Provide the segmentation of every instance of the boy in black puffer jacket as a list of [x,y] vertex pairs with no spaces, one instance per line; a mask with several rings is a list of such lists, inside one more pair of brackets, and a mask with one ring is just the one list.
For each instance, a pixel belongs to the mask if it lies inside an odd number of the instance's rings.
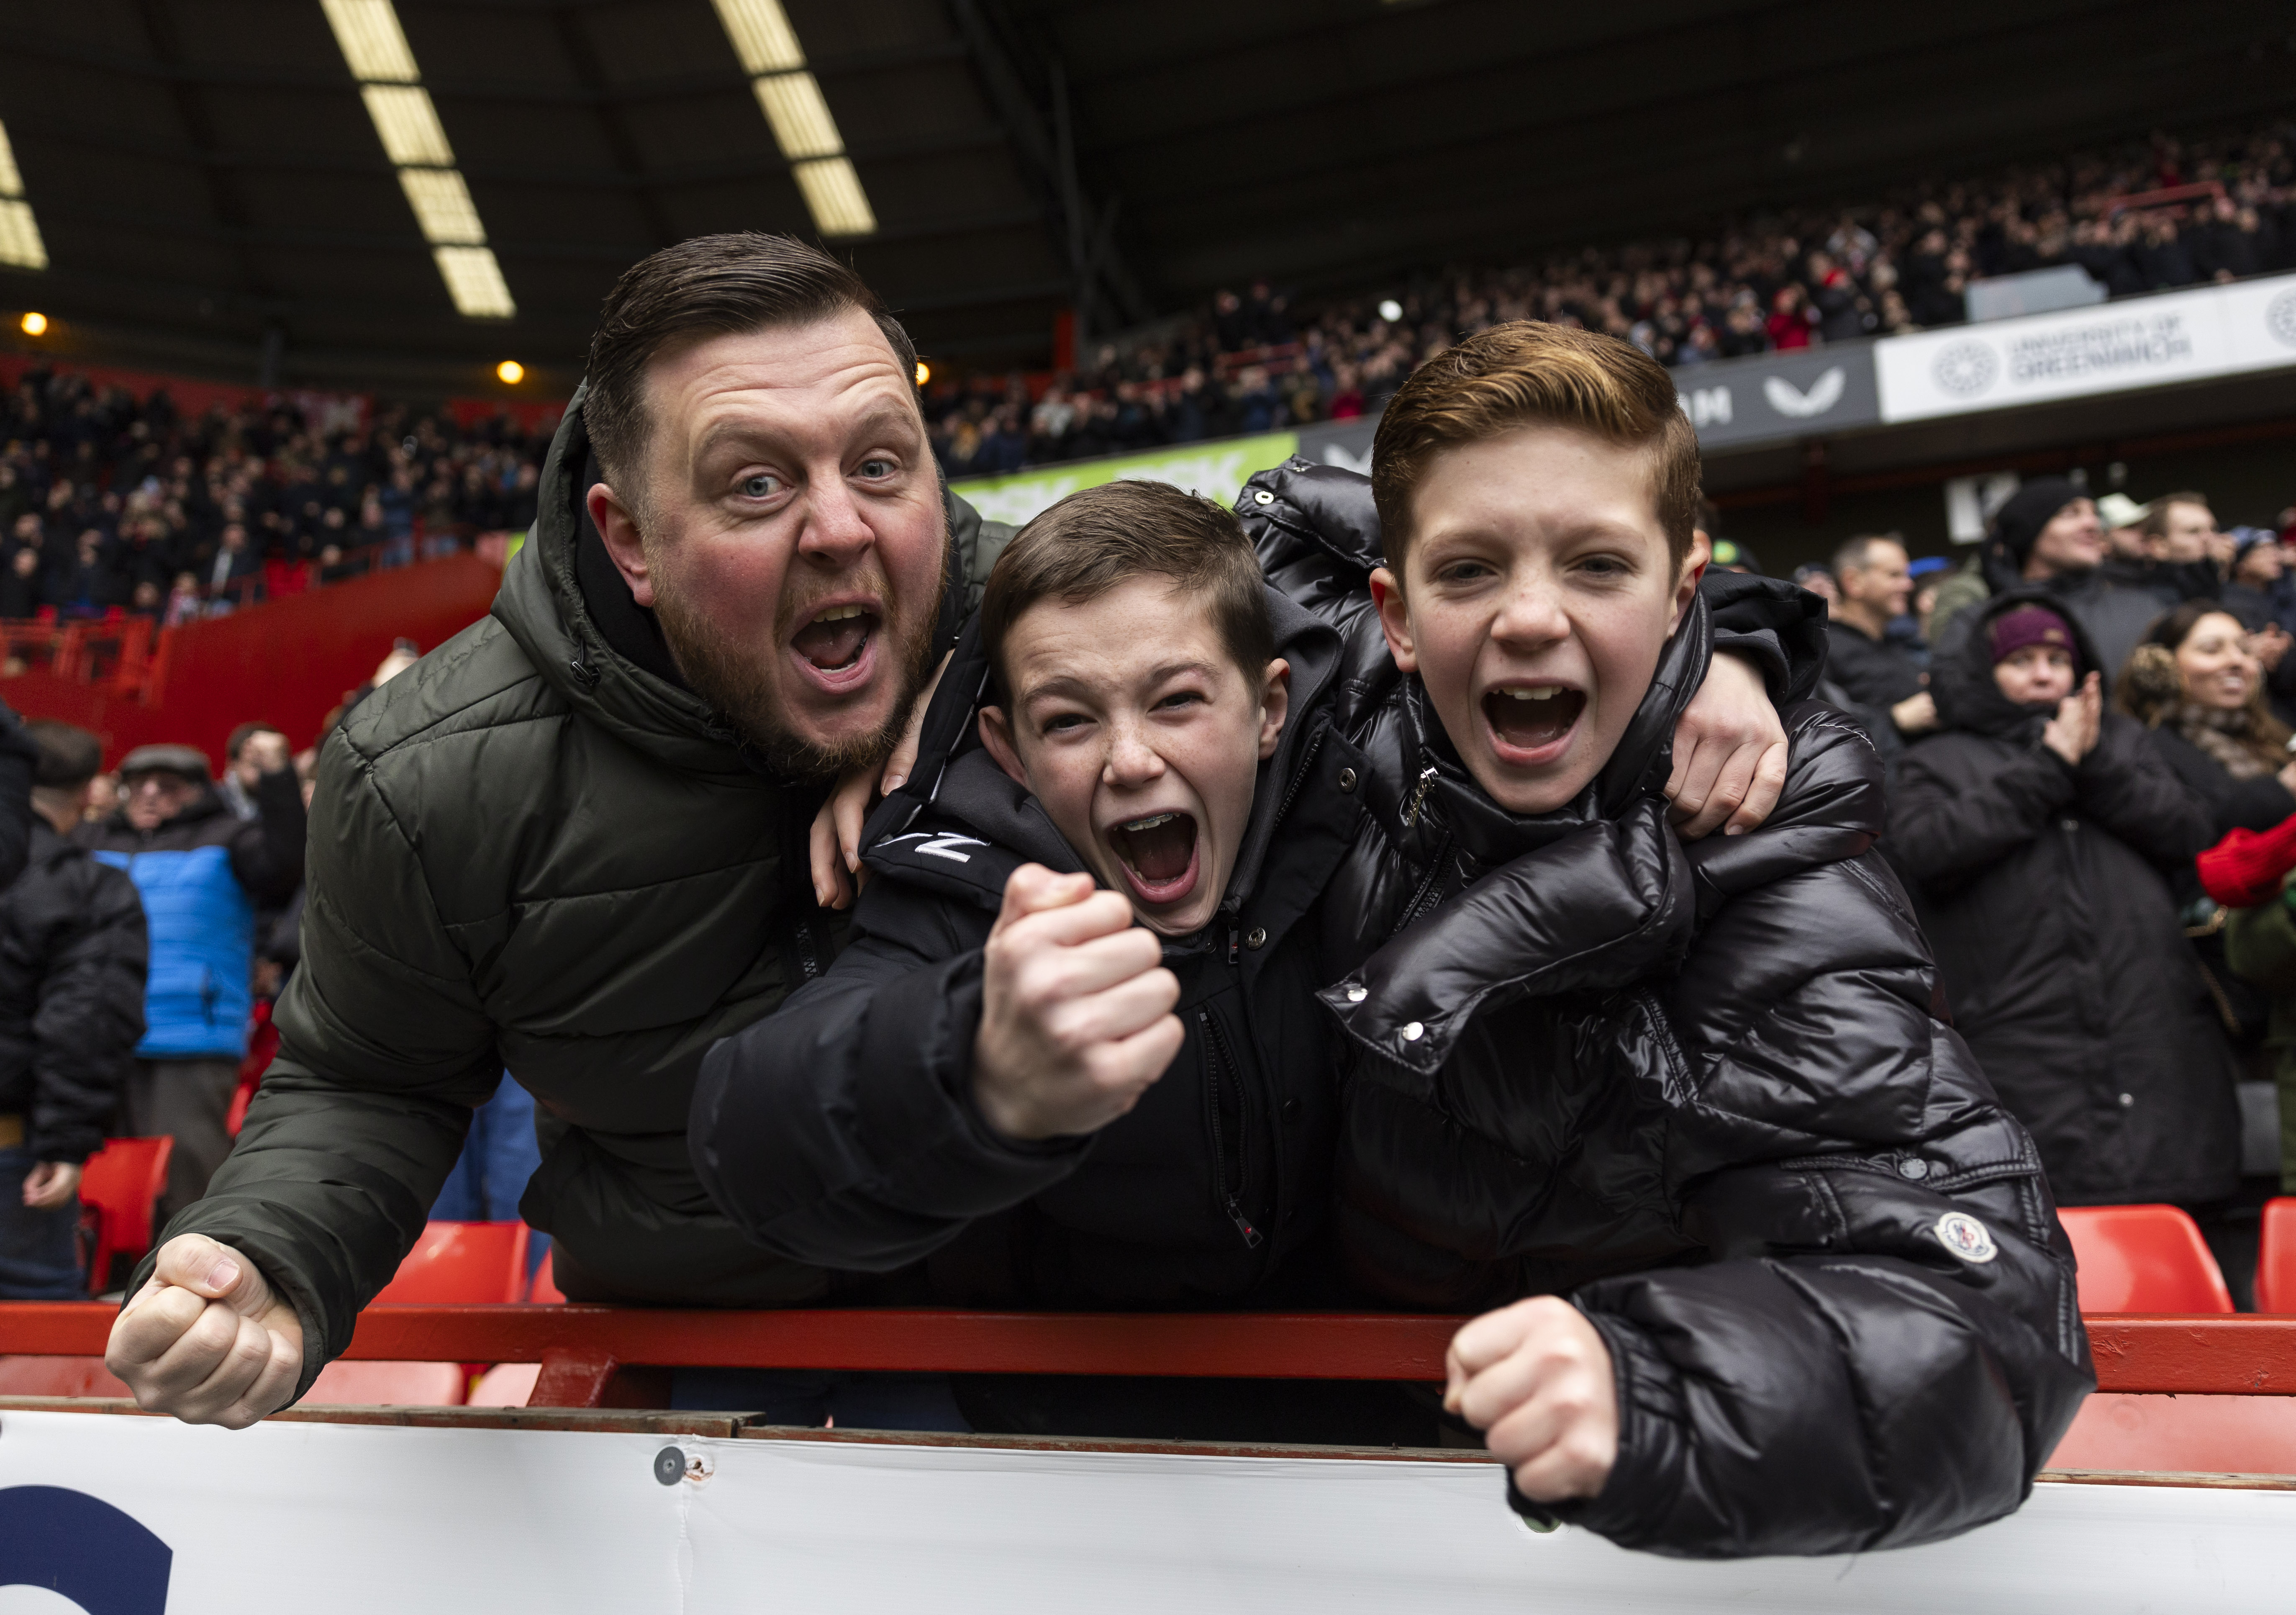
[[38,755],[33,785],[29,863],[0,898],[0,1299],[77,1299],[86,1294],[77,1243],[79,1211],[76,1195],[82,1163],[99,1148],[144,1024],[143,1007],[147,951],[145,917],[133,881],[62,838],[78,820],[102,759],[95,736],[66,724],[37,719],[24,727]]
[[2033,1149],[1957,1037],[1931,1016],[1935,974],[1901,889],[1871,846],[1883,827],[1880,771],[1867,740],[1840,713],[1804,704],[1785,712],[1792,751],[1784,799],[1759,831],[1684,847],[1666,824],[1667,738],[1708,654],[1692,547],[1697,448],[1663,370],[1623,342],[1540,324],[1486,331],[1422,367],[1382,416],[1371,482],[1297,463],[1254,480],[1241,505],[1274,585],[1359,633],[1368,592],[1401,675],[1347,692],[1334,725],[1368,757],[1365,826],[1326,893],[1328,1003],[1355,1055],[1341,1107],[1338,1234],[1358,1278],[1400,1303],[1493,1308],[1454,1340],[1450,1398],[1509,1465],[1523,1513],[1578,1521],[1625,1545],[1694,1555],[1845,1552],[1932,1540],[2014,1510],[2093,1381],[2070,1259]]

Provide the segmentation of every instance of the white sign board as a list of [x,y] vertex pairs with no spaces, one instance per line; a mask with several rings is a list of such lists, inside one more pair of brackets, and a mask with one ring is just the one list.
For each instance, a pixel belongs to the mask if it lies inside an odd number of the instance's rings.
[[2287,1609],[2296,1551],[2296,1492],[2049,1485],[2016,1516],[1946,1545],[1853,1557],[1712,1564],[1628,1554],[1580,1530],[1533,1535],[1502,1504],[1498,1471],[1488,1463],[1075,1451],[273,1422],[236,1433],[133,1415],[0,1413],[0,1585],[5,1615],[243,1615],[249,1609],[317,1609],[337,1615],[808,1611],[1250,1611],[1251,1615],[1374,1610],[1472,1611],[1904,1611],[2043,1615],[2187,1608],[2220,1615]]
[[2112,303],[2077,310],[1954,328],[1882,340],[1874,348],[1882,420],[1892,423],[2169,384],[2296,365],[2296,275],[2284,275]]

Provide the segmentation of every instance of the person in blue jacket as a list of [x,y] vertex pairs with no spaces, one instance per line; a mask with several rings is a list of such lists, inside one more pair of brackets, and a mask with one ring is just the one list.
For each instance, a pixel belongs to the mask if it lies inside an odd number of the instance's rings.
[[247,749],[269,745],[254,791],[258,817],[241,820],[214,790],[206,753],[189,745],[147,745],[130,751],[120,765],[121,804],[106,818],[81,828],[78,839],[101,860],[127,871],[138,889],[150,926],[150,960],[144,1036],[121,1096],[121,1120],[131,1135],[170,1135],[176,1140],[159,1215],[161,1224],[199,1196],[232,1147],[226,1118],[248,1045],[257,909],[282,906],[303,879],[307,815],[283,737],[262,733],[248,739]]

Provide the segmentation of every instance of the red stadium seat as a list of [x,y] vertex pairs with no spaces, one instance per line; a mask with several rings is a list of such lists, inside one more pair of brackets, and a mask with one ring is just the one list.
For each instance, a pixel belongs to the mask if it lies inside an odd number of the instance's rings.
[[166,1184],[174,1140],[165,1136],[111,1139],[85,1163],[78,1192],[85,1222],[93,1226],[94,1236],[88,1269],[89,1294],[100,1294],[107,1288],[115,1255],[139,1258],[152,1245],[153,1208]]
[[468,1392],[469,1375],[462,1364],[439,1362],[344,1359],[331,1363],[322,1369],[303,1400],[304,1405],[410,1406],[463,1406]]
[[2180,1209],[2166,1205],[2060,1208],[2060,1215],[2079,1261],[2078,1291],[2081,1311],[2087,1313],[2228,1314],[2236,1310],[2220,1270],[2193,1219]]
[[526,1299],[531,1302],[563,1304],[567,1299],[554,1283],[553,1253],[545,1251],[535,1274]]
[[2259,1313],[2296,1313],[2296,1198],[2278,1197],[2268,1201],[2263,1209],[2261,1242],[2256,1281],[2256,1304]]
[[439,1305],[507,1303],[525,1299],[527,1289],[526,1254],[530,1230],[523,1222],[432,1222],[429,1224],[390,1283],[374,1299],[375,1304],[406,1303]]

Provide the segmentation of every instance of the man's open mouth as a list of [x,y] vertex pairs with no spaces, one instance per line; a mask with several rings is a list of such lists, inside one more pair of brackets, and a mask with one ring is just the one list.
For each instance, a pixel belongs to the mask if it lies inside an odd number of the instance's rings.
[[1543,758],[1507,758],[1508,753],[1538,753],[1554,748],[1568,736],[1586,707],[1585,693],[1562,685],[1504,686],[1488,691],[1480,705],[1505,760],[1546,760]]
[[849,603],[826,607],[799,629],[791,641],[791,652],[826,682],[834,685],[849,679],[860,672],[880,625],[880,617],[869,604]]
[[1199,872],[1197,822],[1188,813],[1168,810],[1111,826],[1106,834],[1137,898],[1149,903],[1168,903],[1185,898],[1193,890]]

